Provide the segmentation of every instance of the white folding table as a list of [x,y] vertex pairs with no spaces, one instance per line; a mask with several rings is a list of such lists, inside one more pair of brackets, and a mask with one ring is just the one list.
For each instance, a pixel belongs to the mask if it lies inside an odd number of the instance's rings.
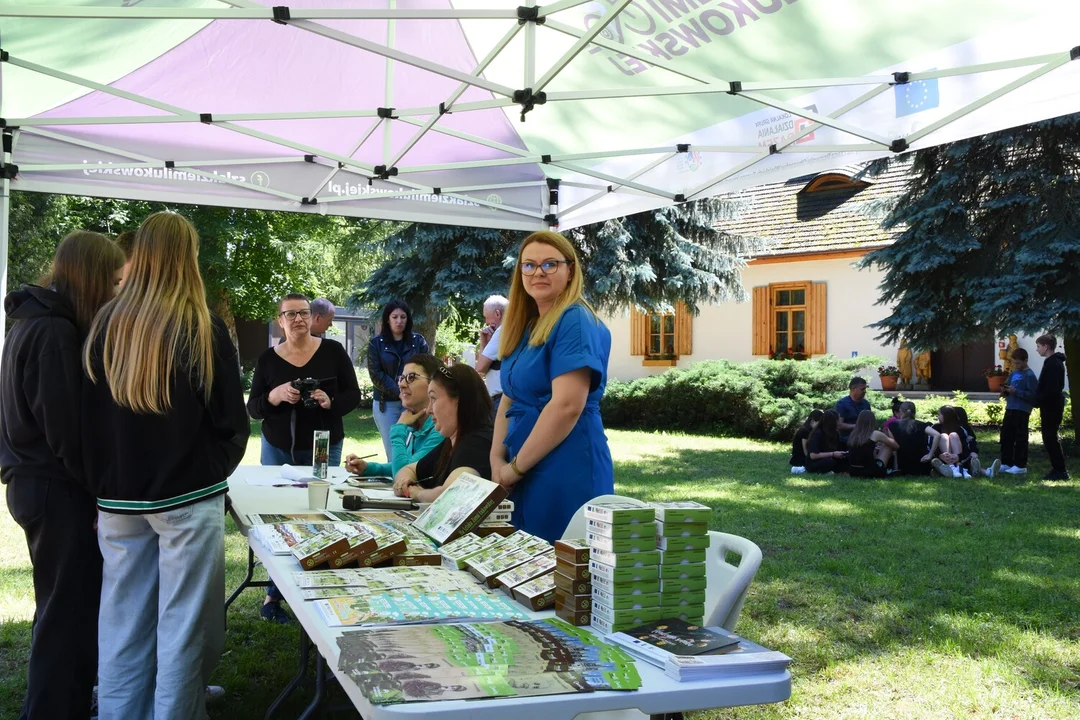
[[[782,702],[791,696],[791,677],[788,671],[744,677],[691,682],[678,682],[667,677],[661,669],[641,661],[635,662],[643,684],[638,691],[607,691],[534,697],[420,702],[381,706],[371,704],[348,676],[337,669],[339,653],[336,639],[351,628],[328,628],[310,601],[303,600],[300,590],[292,581],[292,573],[302,569],[292,556],[274,555],[249,535],[250,549],[266,569],[288,603],[301,627],[301,650],[306,659],[309,642],[313,644],[363,718],[367,720],[404,720],[408,718],[436,717],[440,720],[503,720],[510,715],[516,720],[553,720],[557,718],[572,718],[579,713],[618,710],[635,708],[647,714],[660,714],[702,709]],[[248,534],[247,514],[273,512],[302,512],[307,510],[307,490],[248,485],[246,478],[261,473],[263,477],[278,471],[273,467],[241,466],[229,480],[233,515],[242,532]],[[316,657],[316,697],[301,717],[306,718],[317,712],[325,687],[324,661]],[[284,698],[304,680],[299,673],[267,713],[268,718]],[[553,611],[532,612],[521,608],[532,619],[553,617]],[[340,498],[331,491],[330,509],[341,509]],[[304,661],[300,672],[307,669]]]

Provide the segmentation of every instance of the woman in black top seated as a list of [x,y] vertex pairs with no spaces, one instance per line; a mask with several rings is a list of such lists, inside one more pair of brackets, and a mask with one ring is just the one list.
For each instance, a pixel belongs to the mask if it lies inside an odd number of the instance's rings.
[[893,452],[899,448],[899,443],[884,433],[875,429],[876,419],[872,411],[865,410],[860,412],[854,428],[848,438],[848,468],[851,475],[859,477],[885,477],[887,473],[886,468]]
[[[262,465],[312,464],[314,430],[330,430],[329,465],[336,466],[340,464],[344,431],[342,418],[359,405],[360,393],[353,366],[344,347],[338,342],[324,340],[311,335],[311,312],[307,297],[290,293],[279,304],[278,320],[286,337],[285,341],[264,351],[256,363],[247,407],[251,418],[262,420]],[[294,380],[315,379],[317,388],[299,388],[294,386]]]
[[430,412],[434,420],[436,430],[445,438],[442,444],[417,462],[405,466],[396,474],[394,489],[396,494],[410,497],[420,502],[433,502],[463,471],[490,479],[490,451],[492,439],[492,403],[483,380],[473,368],[463,364],[450,367],[440,366],[429,383]]
[[959,478],[964,477],[964,470],[961,466],[968,458],[970,454],[966,433],[961,424],[955,408],[946,405],[941,407],[938,414],[938,423],[932,427],[940,434],[937,444],[939,451],[938,457],[930,461],[932,465],[941,476]]
[[847,468],[846,451],[842,451],[838,431],[839,414],[834,410],[829,410],[824,412],[821,422],[811,434],[808,442],[806,468],[808,472],[823,474],[833,472],[844,472]]
[[792,452],[789,463],[795,473],[794,468],[801,468],[805,469],[807,454],[806,454],[809,437],[812,432],[819,424],[824,414],[822,410],[814,409],[809,415],[805,422],[796,433],[793,439],[792,448]]
[[899,406],[899,419],[890,425],[889,433],[897,442],[899,446],[896,453],[898,472],[905,475],[928,475],[930,470],[930,462],[937,450],[939,433],[927,423],[916,420],[914,416],[916,409],[913,403],[906,401]]

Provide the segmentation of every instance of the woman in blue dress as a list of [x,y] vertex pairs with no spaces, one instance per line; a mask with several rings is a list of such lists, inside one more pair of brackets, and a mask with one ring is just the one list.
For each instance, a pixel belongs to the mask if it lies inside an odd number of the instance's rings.
[[560,538],[577,508],[599,495],[614,493],[613,465],[598,406],[605,388],[611,341],[610,332],[583,298],[583,277],[575,248],[565,237],[547,230],[528,235],[522,246],[511,283],[509,307],[504,318],[499,351],[504,394],[500,403],[494,431],[491,456],[492,479],[510,489],[515,506],[512,519],[515,526],[552,542]]

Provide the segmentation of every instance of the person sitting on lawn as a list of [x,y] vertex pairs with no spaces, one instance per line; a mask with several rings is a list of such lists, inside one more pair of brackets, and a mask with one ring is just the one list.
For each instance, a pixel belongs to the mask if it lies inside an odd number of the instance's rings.
[[871,409],[870,402],[866,400],[867,382],[863,377],[853,377],[849,383],[849,395],[842,398],[836,402],[835,409],[839,416],[838,430],[841,443],[846,443],[848,436],[854,427],[860,412]]
[[404,466],[395,476],[394,493],[400,496],[410,497],[420,502],[432,502],[463,473],[467,472],[487,479],[491,478],[490,453],[492,440],[491,399],[483,380],[473,368],[464,364],[457,364],[451,367],[440,366],[429,383],[430,411],[437,431],[445,439],[438,447],[416,462]]
[[792,474],[800,474],[806,472],[806,466],[807,446],[810,434],[819,424],[824,414],[822,410],[814,409],[809,415],[807,419],[794,436],[792,446],[792,452],[789,462]]
[[429,402],[428,393],[430,380],[437,373],[441,363],[431,354],[418,354],[410,357],[404,367],[403,373],[398,379],[398,386],[404,409],[397,423],[390,428],[391,456],[388,463],[368,462],[351,453],[344,464],[349,472],[364,477],[395,477],[402,467],[418,461],[440,445],[444,439],[436,430],[434,420],[428,410]]
[[848,469],[851,475],[859,477],[884,477],[888,474],[886,469],[894,451],[899,448],[898,442],[887,434],[875,429],[876,419],[872,411],[867,410],[860,413],[854,428],[848,438]]
[[[1037,396],[1038,380],[1034,373],[1028,366],[1028,352],[1022,348],[1018,348],[1012,353],[1013,369],[1003,393],[1006,397],[1006,407],[1000,436],[1001,454],[999,472],[1022,475],[1027,473],[1029,426],[1030,414]],[[996,472],[988,476],[993,477]]]
[[811,433],[808,441],[807,450],[806,470],[811,473],[823,474],[843,472],[847,469],[846,451],[842,450],[838,431],[839,415],[835,410],[824,411],[820,424]]
[[899,446],[896,452],[898,474],[908,475],[928,475],[930,470],[930,462],[937,453],[940,433],[927,423],[915,419],[916,408],[913,402],[905,401],[899,406],[900,419],[890,427],[890,433]]
[[938,441],[938,456],[931,460],[932,467],[940,476],[957,478],[970,477],[961,466],[962,461],[966,459],[970,453],[967,443],[966,434],[960,424],[955,408],[946,405],[941,407],[938,414],[938,423],[933,426],[940,434]]
[[900,407],[902,403],[901,399],[898,397],[892,397],[891,407],[892,415],[885,421],[881,428],[881,431],[891,436],[890,431],[891,426],[895,424],[900,418]]
[[[966,410],[958,405],[955,409],[961,427],[966,437],[968,455],[961,460],[961,468],[968,470],[971,476],[980,476],[983,471],[978,453],[978,444],[976,436],[970,424]],[[1001,461],[995,460],[989,469],[996,473]],[[992,477],[991,473],[986,474]]]

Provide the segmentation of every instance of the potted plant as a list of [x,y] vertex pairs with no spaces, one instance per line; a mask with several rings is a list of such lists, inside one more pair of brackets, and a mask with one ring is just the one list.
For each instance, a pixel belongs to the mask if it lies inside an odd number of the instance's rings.
[[990,392],[1000,393],[1008,375],[1001,365],[994,365],[985,369],[983,374],[987,379]]
[[899,369],[892,365],[886,365],[884,366],[879,366],[878,371],[880,382],[881,382],[882,390],[889,391],[895,390],[900,374]]

